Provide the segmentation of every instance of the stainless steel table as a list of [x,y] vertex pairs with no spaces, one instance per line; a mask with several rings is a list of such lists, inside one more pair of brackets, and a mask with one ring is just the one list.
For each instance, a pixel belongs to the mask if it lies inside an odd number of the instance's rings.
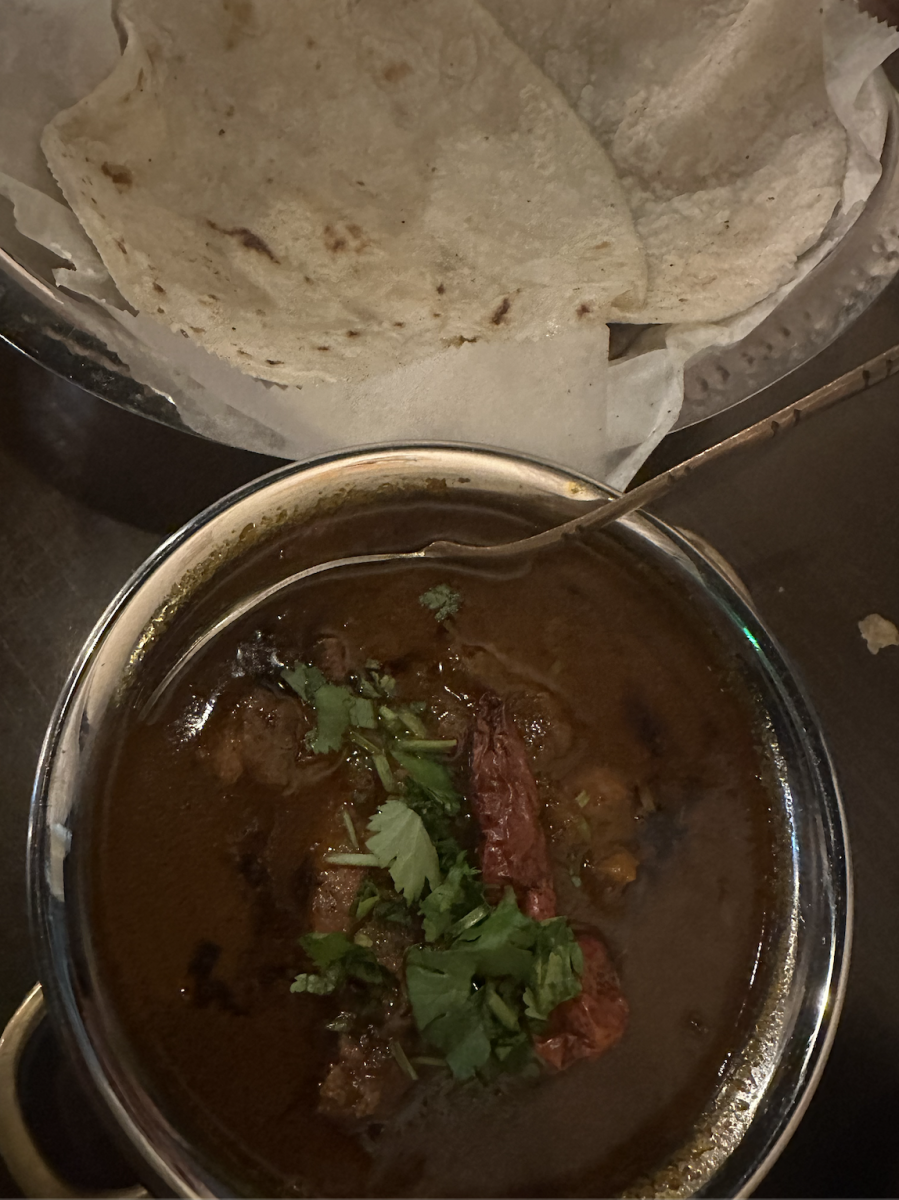
[[[858,632],[857,621],[875,611],[899,623],[899,385],[898,377],[767,445],[693,478],[654,509],[665,519],[693,530],[717,547],[742,577],[766,621],[801,674],[824,726],[842,783],[855,857],[857,907],[854,951],[845,1011],[823,1082],[799,1131],[757,1194],[771,1196],[899,1195],[899,646],[871,656]],[[273,461],[201,441],[115,409],[50,375],[0,343],[0,571],[0,746],[4,752],[0,788],[0,1021],[6,1021],[35,979],[25,918],[24,851],[30,784],[44,729],[72,659],[107,602],[141,560],[170,532],[212,500],[274,465]],[[899,287],[894,284],[851,334],[792,377],[733,412],[667,438],[646,468],[656,472],[899,341]],[[18,1195],[0,1164],[0,1194]]]

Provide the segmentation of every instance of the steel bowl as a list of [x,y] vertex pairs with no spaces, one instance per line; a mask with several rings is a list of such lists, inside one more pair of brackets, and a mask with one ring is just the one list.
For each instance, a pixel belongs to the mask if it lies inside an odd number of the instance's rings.
[[[143,693],[156,645],[189,646],[219,619],[243,586],[242,566],[273,538],[298,526],[311,531],[330,513],[348,514],[388,494],[477,499],[487,505],[518,508],[545,526],[570,516],[586,503],[607,496],[608,490],[582,477],[533,460],[473,448],[415,447],[334,457],[277,470],[212,506],[159,548],[113,601],[88,640],[71,674],[44,742],[33,798],[29,857],[31,913],[42,983],[51,1017],[69,1054],[81,1065],[149,1189],[186,1196],[224,1196],[230,1189],[142,1086],[104,1016],[105,996],[94,965],[82,891],[89,846],[90,783],[111,713]],[[851,921],[851,878],[846,833],[836,784],[818,724],[787,661],[720,559],[697,548],[687,536],[644,514],[622,520],[611,533],[687,595],[700,618],[717,631],[727,655],[748,684],[768,761],[775,827],[776,889],[762,965],[764,985],[749,1028],[722,1067],[717,1086],[685,1145],[632,1184],[627,1195],[747,1195],[771,1166],[801,1117],[823,1068],[840,1011],[848,961]],[[268,577],[253,576],[254,590],[310,563],[265,558]]]

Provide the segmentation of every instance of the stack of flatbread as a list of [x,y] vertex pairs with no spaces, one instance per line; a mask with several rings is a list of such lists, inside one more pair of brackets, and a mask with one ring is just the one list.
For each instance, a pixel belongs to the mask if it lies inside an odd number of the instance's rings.
[[115,11],[124,46],[120,64],[97,89],[48,125],[42,145],[55,177],[127,302],[254,376],[288,385],[327,379],[356,383],[457,349],[471,358],[474,346],[600,343],[608,321],[640,324],[721,320],[758,302],[790,279],[800,255],[820,239],[840,200],[847,140],[825,88],[818,0],[253,0],[123,0]]

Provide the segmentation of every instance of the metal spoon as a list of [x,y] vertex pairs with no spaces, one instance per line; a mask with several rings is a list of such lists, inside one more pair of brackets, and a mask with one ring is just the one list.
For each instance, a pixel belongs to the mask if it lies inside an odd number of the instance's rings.
[[252,595],[231,609],[193,644],[155,690],[145,709],[145,714],[199,651],[228,626],[283,590],[305,579],[343,568],[393,562],[448,559],[487,562],[543,549],[588,530],[599,530],[669,491],[677,484],[704,466],[736,451],[752,447],[791,429],[802,419],[859,394],[899,372],[899,346],[894,346],[864,364],[769,416],[614,499],[599,501],[571,520],[531,536],[495,545],[472,545],[446,540],[434,541],[417,550],[405,552],[390,552],[333,559],[301,570]]

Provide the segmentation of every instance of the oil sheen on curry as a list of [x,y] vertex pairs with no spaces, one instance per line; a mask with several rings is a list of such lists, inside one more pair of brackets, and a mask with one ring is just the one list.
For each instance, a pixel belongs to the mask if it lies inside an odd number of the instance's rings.
[[[142,1083],[229,1185],[246,1194],[480,1196],[614,1195],[662,1165],[687,1137],[757,1007],[754,990],[771,882],[771,812],[752,708],[724,651],[683,596],[609,536],[560,547],[495,575],[435,563],[328,574],[280,594],[220,634],[173,684],[150,716],[122,718],[94,820],[90,900],[98,976]],[[401,520],[428,526],[426,505]]]

